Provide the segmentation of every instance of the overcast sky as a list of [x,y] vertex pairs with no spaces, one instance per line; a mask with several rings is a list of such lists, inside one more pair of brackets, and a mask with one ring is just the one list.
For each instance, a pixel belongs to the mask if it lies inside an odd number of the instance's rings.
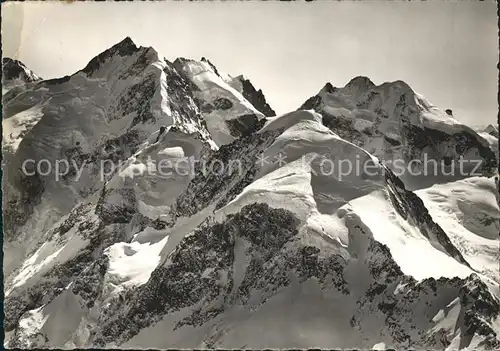
[[342,1],[287,3],[253,1],[249,2],[158,2],[96,3],[92,2],[60,3],[2,3],[2,29],[3,55],[18,58],[41,77],[50,78],[71,74],[84,67],[91,58],[127,36],[131,37],[137,45],[152,46],[169,60],[181,57],[199,59],[204,55],[220,70],[235,76],[242,73],[263,91],[272,107],[279,113],[294,110],[329,81],[335,86],[343,86],[354,76],[365,75],[378,85],[386,81],[403,80],[442,109],[451,108],[456,118],[470,124],[496,123],[497,107],[497,78],[498,46],[496,5],[493,1],[361,2]]

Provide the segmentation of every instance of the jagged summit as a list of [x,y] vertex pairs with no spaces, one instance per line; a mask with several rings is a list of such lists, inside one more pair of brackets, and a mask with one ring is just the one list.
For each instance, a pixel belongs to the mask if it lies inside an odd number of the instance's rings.
[[123,56],[128,55],[126,54],[131,54],[137,51],[141,48],[144,48],[141,46],[137,46],[132,39],[128,36],[122,40],[114,45],[106,51],[109,51],[115,53],[115,52]]
[[[386,160],[402,159],[408,161],[428,155],[439,162],[445,160],[458,160],[463,157],[478,157],[485,175],[490,175],[497,163],[494,152],[491,147],[489,139],[479,134],[469,127],[461,123],[444,110],[439,109],[422,95],[414,91],[407,82],[399,80],[376,85],[367,77],[359,76],[354,78],[342,88],[335,88],[329,82],[315,95],[308,99],[298,110],[314,110],[322,114],[324,124],[343,138],[363,147],[376,156]],[[474,149],[479,153],[473,156]]]
[[257,90],[253,85],[249,79],[245,79],[241,74],[240,82],[241,81],[243,89],[242,93],[244,97],[248,100],[261,112],[268,117],[276,116],[275,112],[270,106],[267,102],[265,97],[261,89]]
[[2,57],[2,81],[4,85],[15,81],[16,84],[23,83],[27,83],[39,80],[41,80],[41,78],[28,68],[21,61],[17,60],[7,57]]
[[498,126],[495,126],[491,124],[484,129],[484,132],[489,134],[497,138],[499,137],[499,131]]
[[375,85],[368,77],[364,76],[357,76],[352,79],[347,83],[345,87],[356,87],[362,89],[369,89],[375,87]]
[[[241,128],[267,116],[275,115],[266,100],[261,90],[257,91],[249,81],[240,81],[218,70],[210,60],[203,56],[200,61],[178,56],[172,63],[161,57],[154,48],[136,45],[131,38],[127,36],[89,61],[84,68],[71,75],[43,81],[43,87],[56,87],[62,84],[68,84],[68,91],[81,84],[77,90],[83,89],[88,90],[96,89],[100,92],[95,94],[96,99],[111,99],[112,105],[100,102],[89,108],[103,112],[102,106],[108,106],[105,111],[106,119],[116,120],[133,111],[132,102],[138,96],[142,96],[136,116],[129,127],[137,126],[140,121],[150,123],[164,119],[166,124],[182,124],[191,130],[202,116],[217,145],[229,143],[238,135],[246,132]],[[12,133],[10,145],[16,150],[20,139],[15,135],[22,135],[24,133]],[[167,109],[167,104],[160,102],[166,98],[173,106]],[[46,94],[45,90],[39,90],[37,97]],[[13,91],[8,97],[13,98],[19,91]],[[171,116],[173,108],[178,114]],[[149,108],[147,101],[151,101],[153,105]],[[11,112],[17,113],[14,107]],[[239,119],[245,119],[244,124]],[[30,129],[34,123],[29,123]],[[165,93],[171,98],[164,97]],[[119,102],[114,100],[119,97]]]
[[128,36],[123,39],[123,40],[113,46],[128,48],[126,47],[133,48],[137,48],[136,44],[133,41],[129,36]]
[[324,92],[328,94],[330,94],[334,93],[337,89],[337,88],[333,86],[330,82],[327,82],[324,86],[320,91],[320,92]]
[[215,75],[224,80],[224,79],[219,72],[214,64],[209,60],[205,57],[201,57],[199,61],[191,58],[177,57],[173,62],[174,66],[181,70],[185,69],[193,70],[197,72],[197,74],[206,71],[212,71]]
[[381,84],[377,85],[369,78],[365,76],[356,76],[349,81],[345,86],[341,88],[333,86],[330,82],[327,82],[321,90],[327,93],[333,93],[341,89],[352,91],[361,92],[368,92],[373,89],[387,89],[385,88],[401,90],[407,92],[414,92],[410,85],[404,81],[400,80],[392,81],[388,81]]

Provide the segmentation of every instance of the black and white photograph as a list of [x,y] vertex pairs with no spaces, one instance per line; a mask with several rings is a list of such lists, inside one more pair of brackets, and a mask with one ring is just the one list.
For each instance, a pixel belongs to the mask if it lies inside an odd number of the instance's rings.
[[326,1],[8,1],[2,2],[2,143],[3,347],[9,349],[229,349],[500,350],[500,236],[499,127],[499,29],[497,1]]

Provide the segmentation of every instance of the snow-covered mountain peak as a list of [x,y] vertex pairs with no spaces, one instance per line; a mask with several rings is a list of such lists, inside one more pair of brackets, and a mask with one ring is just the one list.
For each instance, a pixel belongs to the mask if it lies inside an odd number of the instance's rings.
[[121,65],[125,65],[127,70],[128,68],[127,61],[134,61],[134,73],[138,73],[142,68],[143,70],[148,63],[148,58],[152,58],[158,61],[158,53],[151,47],[136,46],[130,37],[126,37],[126,38],[105,50],[95,57],[79,72],[83,72],[89,77],[102,77],[103,73],[101,71],[108,73],[107,68],[111,66],[119,69]]
[[[230,85],[231,79],[214,70],[214,66],[207,60],[198,61],[180,58],[172,63],[160,57],[157,51],[150,47],[139,47],[128,37],[92,59],[86,67],[70,76],[21,85],[4,96],[3,145],[4,159],[8,160],[4,175],[5,182],[9,184],[6,218],[12,225],[5,230],[13,245],[30,246],[22,240],[34,232],[32,239],[36,241],[38,235],[64,215],[75,204],[93,194],[103,185],[103,180],[99,178],[102,160],[110,159],[115,163],[126,160],[141,150],[145,141],[155,137],[162,126],[169,128],[174,126],[183,133],[199,135],[212,149],[230,143],[239,137],[259,128],[259,121],[265,117],[243,94],[245,90],[239,90]],[[61,159],[83,165],[83,180],[73,181],[68,176],[63,184],[50,175],[31,178],[24,177],[19,171],[25,159],[56,161]],[[18,252],[9,258],[7,265],[13,269],[22,259],[22,253]],[[36,192],[30,192],[24,186],[28,182],[37,188],[41,181],[45,185]],[[45,211],[43,216],[38,214],[38,210]]]
[[114,45],[113,47],[118,48],[122,50],[128,50],[132,49],[133,50],[137,49],[137,46],[133,41],[130,36],[127,36],[121,41]]
[[189,76],[196,76],[196,75],[208,72],[211,74],[213,74],[222,80],[226,82],[230,77],[229,75],[223,72],[219,72],[215,66],[211,61],[204,57],[199,60],[192,59],[188,58],[180,57],[174,60],[173,65],[181,72],[185,72]]
[[242,134],[245,130],[254,125],[266,116],[256,106],[262,107],[262,99],[265,103],[262,93],[255,92],[249,92],[245,81],[240,84],[235,84],[234,79],[228,75],[216,70],[215,66],[207,60],[198,61],[190,59],[178,58],[173,63],[176,70],[190,81],[196,88],[193,93],[198,102],[200,109],[204,116],[208,129],[216,143],[220,145],[229,143]]
[[6,57],[2,57],[2,86],[3,88],[2,95],[10,88],[13,86],[20,85],[41,80],[41,78],[32,71],[25,66],[21,61],[13,59]]
[[[306,101],[299,109],[313,109],[322,114],[324,123],[336,133],[382,159],[392,163],[398,159],[407,163],[416,159],[422,164],[424,157],[458,167],[458,160],[462,157],[472,164],[477,161],[481,164],[478,171],[490,176],[496,168],[497,162],[494,147],[494,141],[460,122],[415,91],[404,81],[387,82],[377,86],[366,77],[356,77],[344,87],[336,88],[327,83],[317,94]],[[438,179],[445,172],[439,171]]]
[[389,87],[390,89],[400,91],[404,93],[414,93],[414,91],[408,83],[402,80],[397,80],[395,81],[389,82],[385,82],[380,85],[382,87]]

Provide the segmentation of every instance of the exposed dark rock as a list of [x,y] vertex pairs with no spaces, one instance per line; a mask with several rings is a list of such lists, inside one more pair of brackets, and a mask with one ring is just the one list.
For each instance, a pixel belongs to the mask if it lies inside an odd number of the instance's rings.
[[324,87],[323,89],[326,93],[330,93],[331,94],[337,91],[338,90],[335,86],[334,88],[330,82],[327,82]]
[[[13,196],[9,199],[4,198],[3,212],[4,228],[4,240],[8,241],[14,238],[17,232],[18,228],[24,225],[33,212],[35,206],[41,203],[42,195],[45,190],[45,182],[41,176],[36,172],[32,175],[27,175],[20,170],[18,181],[18,188],[20,192],[18,196]],[[32,173],[32,171],[28,169],[28,173]]]
[[319,95],[315,95],[307,100],[306,101],[302,106],[297,109],[300,110],[310,110],[312,109],[316,111],[318,110],[321,104],[322,100],[320,96]]
[[[414,93],[408,85],[401,81],[390,83],[398,100],[392,111],[386,111],[376,104],[372,103],[380,93],[372,89],[376,86],[367,77],[356,77],[347,84],[346,88],[356,88],[361,92],[356,105],[358,109],[369,109],[377,114],[373,130],[364,130],[360,132],[354,128],[353,119],[338,115],[332,115],[322,109],[322,101],[319,94],[310,98],[298,109],[312,109],[323,115],[323,124],[344,139],[362,147],[374,137],[382,136],[388,144],[389,155],[374,155],[381,157],[391,156],[391,148],[402,148],[404,158],[408,161],[420,158],[425,152],[438,162],[444,161],[444,157],[449,157],[457,162],[471,150],[478,149],[478,156],[484,160],[478,170],[487,176],[491,176],[498,166],[495,154],[491,148],[480,140],[473,134],[466,131],[450,134],[434,129],[416,126],[410,122],[415,115],[419,113],[419,109],[414,100]],[[400,130],[401,142],[384,135],[377,129],[383,119],[387,119],[390,114],[400,121]],[[328,84],[321,90],[333,94],[337,90]],[[444,155],[442,149],[453,149],[454,153]]]
[[[149,57],[153,49],[142,49],[137,59],[133,64],[120,74],[118,78],[122,80],[129,78],[129,77],[140,76],[149,65],[151,63],[151,59]],[[119,56],[125,56],[128,54],[124,50],[124,54]],[[130,47],[131,49],[130,53],[134,53],[133,49]]]
[[[197,128],[206,140],[211,139],[210,135],[200,111],[205,102],[196,99],[193,92],[198,91],[198,87],[180,71],[175,68],[182,66],[183,59],[178,59],[171,63],[166,61],[167,65],[164,70],[167,81],[167,91],[169,98],[169,104],[170,108],[174,113],[174,121],[177,127],[184,132],[184,125],[191,124],[195,124]],[[212,107],[205,106],[206,111]]]
[[[302,283],[312,278],[316,278],[323,287],[334,288],[345,295],[349,294],[348,285],[344,278],[344,269],[348,262],[340,255],[336,254],[320,257],[320,251],[317,247],[311,246],[300,246],[296,249],[292,250],[284,250],[275,255],[272,260],[268,264],[260,255],[260,251],[256,253],[256,258],[252,259],[247,270],[247,275],[241,285],[239,290],[241,297],[245,302],[253,289],[265,293],[261,304],[267,300],[267,297],[273,296],[278,290],[290,284],[290,274],[294,274],[298,278],[298,282]],[[252,277],[261,275],[261,278],[253,284],[248,283]]]
[[354,122],[352,119],[346,118],[342,116],[336,116],[329,114],[325,112],[322,112],[322,123],[331,130],[342,138],[360,146],[364,143],[365,138],[361,132],[354,128]]
[[[249,254],[258,253],[261,260],[270,260],[284,244],[297,233],[298,220],[287,210],[273,209],[264,204],[252,204],[244,207],[239,213],[229,216],[225,222],[198,229],[192,235],[185,237],[171,254],[168,265],[158,267],[152,274],[148,283],[137,290],[127,309],[121,309],[116,317],[104,323],[103,328],[94,335],[94,344],[102,346],[111,341],[121,343],[131,338],[141,329],[156,322],[165,314],[196,304],[203,301],[202,307],[183,320],[178,326],[186,324],[200,325],[223,311],[222,307],[211,304],[220,296],[227,298],[232,288],[232,268],[234,260],[234,251],[235,237],[245,238],[250,244]],[[248,290],[260,276],[261,271],[247,270],[240,293]]]
[[259,130],[264,124],[265,120],[259,121],[258,117],[254,114],[249,114],[245,115],[242,115],[230,120],[226,120],[226,124],[228,127],[232,135],[236,137],[245,136],[249,135]]
[[393,146],[397,146],[401,145],[401,142],[395,139],[391,138],[387,136],[384,136],[384,138],[387,142]]
[[[123,225],[106,225],[102,222],[88,222],[87,217],[88,212],[92,207],[79,207],[75,209],[75,213],[67,218],[74,218],[74,227],[78,226],[78,235],[85,240],[89,240],[89,244],[77,253],[75,257],[64,263],[56,266],[40,277],[35,285],[26,287],[22,286],[13,290],[5,300],[5,329],[9,331],[13,330],[24,313],[48,303],[64,291],[73,282],[72,289],[73,293],[80,295],[86,302],[89,309],[100,295],[104,276],[108,262],[107,258],[103,253],[104,249],[118,242],[128,241]],[[56,230],[62,237],[69,231],[65,226],[63,234]],[[121,222],[121,217],[116,220],[107,220],[114,223]],[[48,236],[47,240],[52,239]]]
[[462,337],[460,345],[461,349],[469,346],[473,336],[478,333],[486,339],[480,343],[487,349],[495,350],[500,348],[500,337],[493,329],[490,324],[494,318],[498,318],[500,311],[500,304],[491,294],[487,286],[477,275],[473,274],[465,281],[460,290],[460,302],[462,306],[462,311],[464,315],[464,330],[462,330]]
[[209,103],[203,103],[199,104],[201,105],[200,109],[202,113],[209,114],[215,110],[215,106]]
[[[84,217],[88,212],[91,204],[81,204],[71,211],[68,216],[66,220],[56,229],[59,235],[63,235],[67,233],[70,229],[74,227],[77,220]],[[83,232],[88,229],[84,224],[80,227]]]
[[150,74],[137,83],[128,88],[126,94],[122,95],[117,104],[116,109],[116,113],[109,118],[114,119],[120,119],[121,117],[129,114],[135,112],[136,116],[132,122],[132,126],[141,123],[154,123],[155,119],[152,113],[150,102],[159,86],[155,74]]
[[[144,137],[136,130],[131,129],[115,138],[106,140],[102,145],[93,152],[88,154],[82,152],[82,148],[79,146],[65,150],[65,156],[69,165],[69,169],[68,173],[62,176],[62,179],[68,183],[77,175],[77,169],[83,167],[88,169],[96,178],[101,175],[105,175],[108,179],[115,173],[111,172],[119,169],[118,165],[129,158],[136,152]],[[80,194],[85,197],[98,189],[92,187],[87,194]]]
[[86,308],[92,308],[99,299],[102,293],[105,275],[109,264],[109,258],[103,254],[95,261],[89,264],[88,268],[82,271],[74,281],[71,287],[71,292],[81,297],[86,303]]
[[133,42],[130,37],[126,37],[125,39],[118,43],[112,46],[111,48],[104,51],[90,61],[85,68],[81,71],[89,76],[90,76],[100,68],[104,62],[108,60],[111,57],[117,54],[120,56],[128,56],[137,52],[142,48],[138,48]]
[[[218,203],[217,208],[221,207],[227,203],[238,194],[237,190],[242,189],[253,181],[253,177],[256,172],[256,157],[266,149],[274,140],[278,133],[267,133],[253,134],[237,139],[230,144],[221,146],[217,152],[212,153],[206,160],[207,169],[203,169],[199,167],[195,169],[195,176],[189,184],[187,189],[177,198],[176,203],[171,212],[171,216],[175,218],[178,216],[191,216],[212,203]],[[210,165],[215,165],[217,164],[224,165],[224,170],[215,171],[210,169]]]
[[408,153],[409,158],[416,156],[416,153],[427,147],[431,147],[436,153],[438,150],[438,145],[448,143],[455,148],[455,153],[452,159],[459,160],[460,156],[464,156],[470,149],[476,148],[480,157],[483,159],[480,169],[484,174],[488,176],[493,174],[497,167],[497,162],[495,154],[489,147],[484,145],[473,135],[464,131],[459,133],[449,134],[434,129],[417,127],[407,123],[403,129],[403,136],[407,139]]

